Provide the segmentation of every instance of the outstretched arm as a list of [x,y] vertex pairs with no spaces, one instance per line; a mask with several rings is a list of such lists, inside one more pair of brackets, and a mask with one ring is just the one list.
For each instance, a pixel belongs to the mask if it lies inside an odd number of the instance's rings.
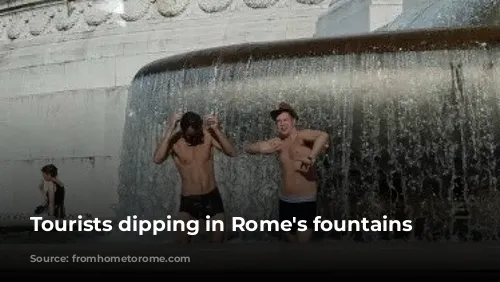
[[252,144],[247,145],[244,147],[244,151],[249,154],[272,154],[278,152],[280,149],[280,144],[279,139],[275,138],[273,139],[264,141],[260,141]]
[[299,137],[308,142],[312,142],[313,144],[309,157],[313,163],[315,159],[316,159],[319,154],[325,152],[327,147],[328,147],[328,141],[329,137],[327,133],[319,130],[303,130],[299,132]]
[[160,142],[158,143],[154,153],[153,160],[154,164],[162,164],[168,157],[171,153],[175,142],[179,137],[177,129],[178,125],[177,122],[180,116],[174,115],[169,122],[166,130],[164,136]]

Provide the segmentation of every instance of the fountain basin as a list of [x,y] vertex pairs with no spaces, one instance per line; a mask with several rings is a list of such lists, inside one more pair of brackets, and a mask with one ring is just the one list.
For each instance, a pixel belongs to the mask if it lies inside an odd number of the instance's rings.
[[[466,29],[426,30],[396,33],[381,33],[350,37],[313,39],[230,46],[198,51],[153,62],[140,70],[131,84],[123,139],[119,190],[121,215],[134,214],[152,218],[163,218],[177,211],[181,183],[171,160],[160,166],[151,163],[152,153],[168,117],[176,112],[195,111],[203,115],[217,113],[225,132],[240,150],[245,143],[271,138],[276,133],[268,112],[279,102],[286,101],[293,105],[299,114],[299,128],[320,128],[330,134],[330,150],[318,160],[320,200],[319,212],[323,217],[335,219],[379,219],[384,215],[402,220],[407,219],[422,222],[423,226],[407,236],[431,240],[459,238],[466,239],[499,239],[500,227],[499,198],[498,194],[500,125],[499,82],[500,28],[470,28]],[[268,219],[277,217],[277,192],[280,187],[280,167],[275,158],[243,155],[230,159],[218,154],[216,158],[216,175],[228,216],[242,216],[248,219]]]

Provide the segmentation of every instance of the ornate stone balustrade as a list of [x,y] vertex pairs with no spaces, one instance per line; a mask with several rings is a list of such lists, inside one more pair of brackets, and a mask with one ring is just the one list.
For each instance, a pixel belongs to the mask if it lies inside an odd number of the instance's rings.
[[279,6],[300,5],[304,6],[321,4],[326,0],[294,0],[293,2],[276,0],[100,0],[96,1],[82,0],[14,0],[0,2],[0,40],[8,40],[25,39],[58,32],[86,32],[93,31],[99,28],[110,28],[123,26],[128,23],[140,21],[167,21],[172,18],[193,16],[202,18],[204,14],[212,14],[221,13],[230,9],[240,10],[245,9],[253,10],[269,8],[273,6]]

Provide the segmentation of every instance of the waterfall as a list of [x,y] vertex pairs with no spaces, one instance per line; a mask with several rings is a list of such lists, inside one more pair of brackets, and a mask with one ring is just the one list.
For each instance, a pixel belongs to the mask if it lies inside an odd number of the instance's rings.
[[[500,229],[500,197],[498,193],[500,128],[499,109],[500,87],[499,30],[477,30],[418,32],[411,34],[380,34],[338,39],[319,39],[221,48],[197,52],[153,63],[140,71],[131,85],[124,134],[120,172],[119,209],[122,215],[136,214],[148,218],[162,218],[177,212],[180,194],[180,179],[172,161],[156,166],[152,161],[152,154],[167,118],[177,111],[195,111],[202,115],[216,113],[226,134],[241,152],[242,144],[275,137],[274,126],[268,112],[281,101],[286,101],[295,107],[300,117],[299,128],[322,129],[330,134],[330,150],[317,161],[320,178],[319,214],[328,219],[380,219],[384,215],[394,218],[414,220],[415,226],[411,238],[439,239],[460,236],[470,239],[497,239]],[[228,216],[240,216],[250,219],[277,219],[277,191],[280,186],[280,172],[278,160],[273,157],[240,155],[235,158],[228,158],[219,153],[215,157],[216,178]],[[239,234],[243,237],[261,238],[259,234]],[[465,229],[458,226],[459,218],[464,218]],[[393,239],[397,234],[385,234]]]

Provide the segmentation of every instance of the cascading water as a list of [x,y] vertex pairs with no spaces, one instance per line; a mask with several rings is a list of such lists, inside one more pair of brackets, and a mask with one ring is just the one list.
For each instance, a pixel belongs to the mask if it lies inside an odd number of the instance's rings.
[[[119,206],[121,215],[137,214],[149,218],[162,218],[177,211],[180,189],[180,179],[171,159],[159,167],[152,162],[152,154],[167,118],[175,112],[191,110],[203,114],[217,113],[224,131],[240,150],[243,144],[274,137],[274,126],[269,116],[269,110],[282,100],[295,106],[300,116],[299,127],[323,129],[330,134],[330,150],[317,162],[320,175],[320,215],[332,219],[381,219],[383,214],[398,219],[408,218],[415,221],[415,230],[408,236],[429,239],[449,239],[462,234],[467,239],[497,239],[500,231],[500,197],[498,193],[500,125],[500,80],[499,55],[500,29],[468,29],[462,30],[384,34],[338,39],[321,39],[228,47],[192,53],[153,63],[140,71],[131,85],[123,141],[123,152],[120,169]],[[277,190],[280,186],[280,171],[276,158],[242,155],[232,159],[217,153],[215,162],[217,181],[229,216],[242,216],[248,219],[269,219],[277,216]],[[458,211],[467,211],[466,229],[457,227]],[[381,238],[365,233],[365,239]],[[253,233],[240,235],[263,238]],[[396,234],[384,234],[393,239]]]

